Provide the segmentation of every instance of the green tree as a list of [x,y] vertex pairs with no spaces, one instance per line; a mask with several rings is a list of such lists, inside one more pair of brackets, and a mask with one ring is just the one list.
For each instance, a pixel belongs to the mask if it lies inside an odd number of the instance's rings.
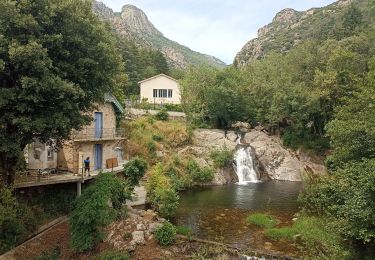
[[13,182],[15,167],[25,146],[35,138],[47,143],[53,139],[60,141],[69,137],[71,129],[78,129],[89,122],[90,118],[83,113],[91,110],[94,102],[102,101],[105,92],[112,91],[122,69],[121,59],[116,53],[111,36],[103,25],[92,12],[91,2],[82,0],[77,1],[63,0],[9,0],[0,2],[0,145],[0,169],[3,180],[9,184]]

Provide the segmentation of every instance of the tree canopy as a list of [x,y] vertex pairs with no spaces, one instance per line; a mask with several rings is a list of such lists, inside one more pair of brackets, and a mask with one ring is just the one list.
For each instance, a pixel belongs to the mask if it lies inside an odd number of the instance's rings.
[[105,93],[114,90],[115,82],[121,75],[123,65],[114,45],[113,39],[108,31],[92,12],[91,2],[82,0],[78,1],[64,0],[8,0],[0,2],[0,136],[0,168],[4,181],[11,182],[15,166],[24,147],[35,138],[47,143],[52,139],[59,141],[69,137],[71,129],[78,129],[91,119],[83,114],[90,110],[95,102],[102,101]]

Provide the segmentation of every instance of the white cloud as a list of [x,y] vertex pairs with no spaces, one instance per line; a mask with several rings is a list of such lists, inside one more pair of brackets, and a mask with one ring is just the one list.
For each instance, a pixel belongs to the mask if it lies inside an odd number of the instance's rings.
[[334,0],[266,0],[261,1],[257,0],[253,1],[237,0],[226,1],[218,0],[148,0],[100,0],[116,11],[120,11],[122,6],[126,4],[133,4],[140,8],[146,13],[150,20],[155,26],[159,30],[167,37],[196,51],[216,56],[229,64],[233,61],[235,55],[247,41],[255,37],[258,29],[270,22],[276,13],[285,8],[293,8],[297,10],[305,10],[310,8],[323,6],[334,2]]

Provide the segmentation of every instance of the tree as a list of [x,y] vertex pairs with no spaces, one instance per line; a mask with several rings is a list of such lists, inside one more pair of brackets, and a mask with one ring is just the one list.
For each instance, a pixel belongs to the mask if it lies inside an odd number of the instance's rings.
[[21,154],[26,145],[36,139],[45,142],[49,142],[53,139],[59,142],[69,137],[71,129],[78,129],[89,122],[90,118],[84,113],[91,110],[94,102],[103,101],[104,93],[112,90],[122,69],[121,59],[116,53],[110,34],[102,23],[96,18],[92,12],[91,2],[83,0],[76,1],[66,0],[8,0],[0,2],[0,159],[0,169],[3,181],[10,185],[13,181],[17,162],[22,158]]

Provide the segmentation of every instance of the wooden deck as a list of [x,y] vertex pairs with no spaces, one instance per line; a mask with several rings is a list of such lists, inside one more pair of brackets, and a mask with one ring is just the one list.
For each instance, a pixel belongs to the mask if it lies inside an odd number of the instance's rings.
[[105,172],[103,173],[110,172],[117,173],[122,171],[124,166],[128,162],[122,162],[119,166],[112,169],[106,169],[91,171],[89,176],[85,175],[85,176],[69,173],[55,173],[43,176],[25,176],[15,181],[14,188],[21,188],[41,186],[58,184],[67,183],[82,183],[89,180],[94,179],[98,176],[100,172]]

